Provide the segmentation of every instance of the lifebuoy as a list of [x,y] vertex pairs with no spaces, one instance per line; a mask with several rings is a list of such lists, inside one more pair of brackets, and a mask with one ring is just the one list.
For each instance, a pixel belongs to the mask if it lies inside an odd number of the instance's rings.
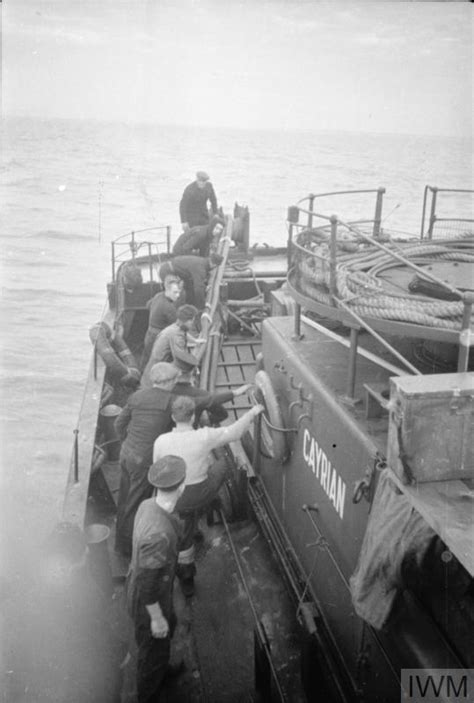
[[285,433],[280,430],[285,430],[281,410],[269,376],[263,369],[256,372],[255,380],[255,384],[257,388],[256,397],[257,402],[262,403],[265,408],[264,417],[260,424],[261,429],[260,442],[264,453],[270,457],[278,461],[283,461],[287,456],[287,445]]
[[122,336],[116,332],[113,342],[113,346],[119,356],[120,360],[124,362],[126,366],[130,369],[134,369],[138,371],[138,366],[137,361],[125,342]]
[[121,356],[130,361],[133,356],[123,340],[119,336],[117,340],[120,349],[119,353],[114,347],[112,341],[112,331],[108,324],[104,322],[99,322],[92,327],[89,331],[89,335],[92,343],[96,347],[97,351],[112,374],[116,375],[124,385],[134,387],[138,386],[140,379],[140,373],[137,368],[128,365],[122,360]]
[[263,370],[264,370],[264,359],[263,354],[264,353],[260,352],[256,355],[255,364],[256,368],[256,372]]

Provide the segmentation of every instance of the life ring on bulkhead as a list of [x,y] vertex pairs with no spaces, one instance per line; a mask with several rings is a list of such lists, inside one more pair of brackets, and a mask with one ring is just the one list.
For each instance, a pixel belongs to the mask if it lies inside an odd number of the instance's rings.
[[137,367],[135,359],[127,346],[121,336],[117,335],[116,339],[112,343],[112,331],[109,325],[104,322],[98,322],[89,331],[90,340],[95,347],[107,367],[113,375],[117,376],[122,383],[129,387],[138,387],[140,380],[140,373]]
[[260,352],[256,355],[255,364],[256,372],[258,372],[262,370],[264,370],[264,359],[263,354],[264,353]]
[[260,424],[261,432],[259,440],[261,444],[261,448],[267,456],[278,461],[283,461],[288,455],[284,424],[283,419],[278,400],[275,393],[268,373],[263,370],[258,370],[254,381],[256,386],[255,399],[265,407],[264,416]]

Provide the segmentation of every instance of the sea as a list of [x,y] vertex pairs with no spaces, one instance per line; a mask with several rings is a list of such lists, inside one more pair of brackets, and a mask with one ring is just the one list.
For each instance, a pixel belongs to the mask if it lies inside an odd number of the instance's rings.
[[[184,187],[194,179],[195,170],[205,170],[210,174],[219,202],[225,211],[231,214],[235,201],[250,207],[251,243],[286,244],[286,209],[310,193],[385,187],[384,226],[415,234],[419,234],[423,191],[426,184],[447,188],[473,189],[472,141],[449,137],[339,132],[265,131],[112,123],[85,120],[14,118],[3,119],[1,159],[1,343],[1,528],[0,543],[1,583],[11,585],[60,516],[71,454],[73,435],[81,405],[91,352],[88,330],[104,313],[106,283],[111,277],[111,241],[124,233],[158,225],[172,226],[172,241],[180,235],[178,205]],[[356,210],[360,199],[352,198]],[[344,219],[346,211],[336,212]],[[373,205],[367,214],[373,216]]]

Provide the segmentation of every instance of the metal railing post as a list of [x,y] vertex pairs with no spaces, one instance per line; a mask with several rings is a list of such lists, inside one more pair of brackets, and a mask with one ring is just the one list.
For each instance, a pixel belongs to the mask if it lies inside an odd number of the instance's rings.
[[79,430],[75,428],[74,433],[75,436],[74,441],[74,482],[77,483],[79,482],[79,467],[78,444],[78,438]]
[[94,380],[97,380],[97,338],[94,344],[93,364],[94,370]]
[[313,211],[315,196],[314,194],[310,194],[309,197],[309,208],[310,214],[308,214],[308,228],[311,229],[313,225]]
[[291,266],[291,258],[293,243],[293,237],[294,227],[298,224],[299,218],[299,210],[298,206],[289,206],[287,213],[287,221],[289,224],[289,229],[287,247],[287,265],[289,270]]
[[380,234],[382,213],[383,200],[383,196],[385,192],[385,188],[381,187],[377,189],[376,205],[375,210],[373,230],[373,238],[379,238]]
[[148,242],[148,248],[149,268],[150,282],[149,286],[150,290],[150,298],[152,297],[153,293],[153,272],[152,251],[152,246],[150,242]]
[[332,215],[330,219],[331,225],[330,252],[330,292],[332,305],[335,306],[335,298],[337,294],[336,262],[337,260],[337,230],[338,220],[336,215]]
[[288,271],[291,267],[292,249],[293,235],[293,231],[294,225],[290,222],[289,229],[289,233],[287,245],[287,265]]
[[354,398],[355,392],[355,387],[357,360],[358,343],[359,331],[359,327],[351,326],[350,331],[350,340],[349,361],[347,383],[347,396],[350,398]]
[[302,338],[301,329],[301,305],[296,302],[294,313],[294,331],[293,340],[299,340]]
[[167,247],[167,251],[168,255],[170,253],[171,243],[171,227],[167,225],[166,230]]
[[426,212],[427,196],[429,187],[431,186],[426,185],[424,189],[424,191],[422,213],[420,232],[420,239],[424,239],[424,231]]
[[[147,244],[148,248],[149,267],[150,281],[150,285],[153,281],[153,268],[152,255],[151,244],[149,241]],[[151,289],[152,289],[152,285],[151,285]]]
[[112,283],[115,283],[115,242],[113,242],[111,243],[112,253]]
[[436,221],[436,207],[438,188],[436,187],[431,187],[432,194],[431,207],[430,212],[430,216],[428,232],[428,239],[432,239],[434,225]]
[[462,328],[460,333],[458,359],[457,372],[466,372],[468,369],[470,346],[470,338],[471,334],[470,325],[470,321],[472,312],[472,308],[474,300],[474,295],[466,293],[463,302],[464,306],[463,313]]

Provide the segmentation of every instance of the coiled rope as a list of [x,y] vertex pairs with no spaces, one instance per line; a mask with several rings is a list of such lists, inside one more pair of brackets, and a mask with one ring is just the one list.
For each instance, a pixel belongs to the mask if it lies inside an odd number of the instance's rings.
[[[414,294],[390,292],[385,290],[379,277],[381,273],[394,266],[400,266],[400,258],[418,266],[436,261],[474,262],[474,241],[472,237],[455,240],[440,240],[424,243],[409,241],[385,242],[383,251],[376,245],[367,241],[367,237],[351,226],[337,242],[336,264],[333,281],[336,287],[335,295],[360,316],[409,322],[427,326],[453,330],[460,329],[463,315],[463,300],[447,301]],[[330,294],[331,266],[328,231],[321,229],[300,231],[294,242],[297,278],[296,285],[304,295],[326,305],[333,305],[333,298]],[[448,290],[455,291],[452,286],[447,285]]]

